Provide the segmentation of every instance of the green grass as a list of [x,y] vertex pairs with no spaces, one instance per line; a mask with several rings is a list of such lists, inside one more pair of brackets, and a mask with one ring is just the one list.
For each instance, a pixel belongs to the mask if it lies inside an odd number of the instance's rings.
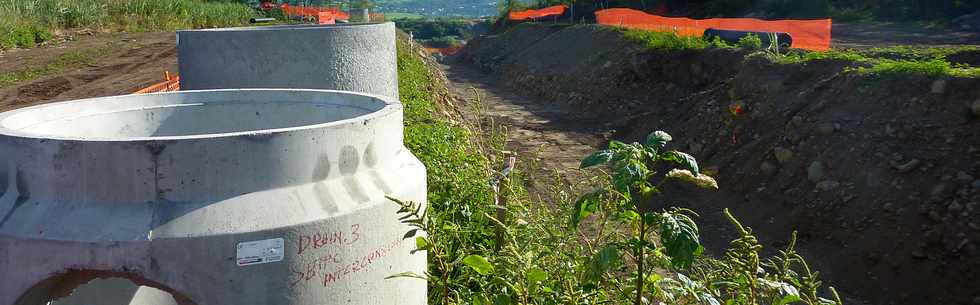
[[411,13],[393,12],[385,12],[384,14],[386,18],[386,19],[390,20],[401,19],[423,19],[426,17],[420,14]]
[[712,44],[700,37],[681,37],[673,33],[665,32],[650,31],[638,29],[631,29],[619,28],[624,38],[644,46],[649,49],[668,51],[697,50],[703,50]]
[[411,52],[403,39],[398,39],[398,62],[400,98],[405,108],[405,138],[406,146],[425,164],[428,171],[429,201],[435,208],[445,210],[455,210],[465,202],[488,202],[492,195],[488,184],[488,160],[479,152],[472,149],[470,138],[476,136],[465,129],[450,123],[447,119],[437,115],[437,108],[434,91],[435,87],[434,77],[420,57]]
[[97,57],[104,54],[109,48],[95,48],[79,51],[74,51],[62,54],[55,59],[54,61],[40,67],[30,67],[15,71],[0,74],[0,89],[17,83],[63,72],[70,68],[89,63],[93,63]]
[[[769,54],[769,58],[776,62],[784,64],[799,64],[815,61],[843,61],[852,62],[857,66],[853,70],[866,75],[880,77],[922,76],[929,77],[962,77],[975,78],[980,77],[980,68],[951,63],[946,57],[963,52],[979,52],[978,48],[974,46],[946,47],[928,47],[897,46],[893,47],[865,49],[864,50],[838,49],[822,52],[813,52],[798,50],[780,54]],[[745,39],[734,45],[698,37],[681,37],[673,33],[617,28],[625,39],[632,41],[650,50],[667,51],[702,50],[708,48],[731,48],[736,46],[747,51],[755,51],[760,48],[755,39]]]
[[176,29],[221,27],[247,24],[249,18],[257,14],[252,8],[235,1],[173,0],[0,0],[0,34],[0,48],[31,47],[50,38],[52,32],[64,29],[87,28],[127,31],[131,32],[150,31],[167,31]]

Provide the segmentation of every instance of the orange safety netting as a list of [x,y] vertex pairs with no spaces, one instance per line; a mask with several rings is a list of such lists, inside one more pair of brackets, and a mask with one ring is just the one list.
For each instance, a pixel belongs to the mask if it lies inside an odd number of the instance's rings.
[[315,17],[319,17],[321,12],[330,12],[336,20],[349,20],[350,18],[349,14],[341,10],[337,7],[318,7],[296,6],[291,6],[287,4],[283,4],[280,8],[286,15],[293,16]]
[[165,72],[165,81],[161,82],[139,90],[135,91],[134,94],[142,94],[149,93],[164,92],[179,91],[180,89],[179,76],[175,75],[171,76],[169,72]]
[[825,51],[830,49],[832,20],[828,19],[814,20],[764,20],[749,18],[730,18],[694,19],[679,17],[666,17],[648,14],[641,11],[621,8],[596,11],[597,23],[601,24],[643,29],[657,31],[670,31],[682,36],[702,36],[705,30],[709,28],[728,30],[734,30],[764,32],[782,32],[787,33],[793,38],[792,47],[817,51]]
[[509,20],[523,20],[534,19],[551,16],[558,16],[563,15],[568,6],[562,5],[558,5],[544,8],[536,10],[530,10],[515,12],[509,12]]
[[320,12],[318,13],[318,17],[317,19],[319,24],[336,24],[336,16],[331,12]]
[[446,56],[454,54],[458,52],[462,47],[463,46],[454,46],[456,47],[438,48],[431,48],[427,47],[425,48],[426,50],[429,54],[433,54],[438,53],[444,56]]

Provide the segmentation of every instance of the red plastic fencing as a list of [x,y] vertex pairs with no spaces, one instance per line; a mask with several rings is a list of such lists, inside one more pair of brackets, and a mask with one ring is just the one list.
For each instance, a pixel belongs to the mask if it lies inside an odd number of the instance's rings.
[[559,16],[563,15],[568,7],[564,5],[558,5],[544,8],[536,10],[529,10],[509,13],[509,19],[517,21],[534,19],[552,16]]
[[318,17],[317,19],[319,24],[336,24],[336,16],[331,12],[320,12],[318,13]]
[[135,91],[134,94],[141,94],[150,93],[163,92],[180,91],[179,76],[175,75],[171,76],[169,72],[165,72],[165,81],[161,82],[139,90]]
[[425,47],[426,51],[430,54],[438,53],[444,56],[447,56],[452,55],[458,52],[462,47],[463,46],[454,46],[456,47],[438,48],[433,48]]
[[596,11],[597,23],[601,24],[658,31],[673,32],[682,36],[702,36],[705,30],[709,28],[728,30],[734,30],[768,32],[784,32],[792,36],[793,40],[792,47],[797,48],[818,51],[825,51],[830,50],[832,21],[828,19],[814,20],[764,20],[749,18],[729,18],[693,19],[681,17],[665,17],[651,14],[631,9],[615,8]]
[[315,17],[319,18],[321,12],[327,12],[332,14],[335,20],[349,20],[350,18],[349,14],[341,10],[337,7],[318,7],[296,6],[291,6],[287,4],[283,4],[280,8],[286,15],[290,16]]

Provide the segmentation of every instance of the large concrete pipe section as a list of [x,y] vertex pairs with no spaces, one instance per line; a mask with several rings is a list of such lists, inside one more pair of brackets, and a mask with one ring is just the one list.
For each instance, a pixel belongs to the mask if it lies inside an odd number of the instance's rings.
[[182,90],[241,88],[286,88],[342,90],[375,94],[398,99],[397,60],[394,22],[381,23],[321,25],[294,25],[177,31],[179,69]]
[[[0,305],[19,304],[39,305],[71,295],[75,289],[89,282],[125,280],[168,293],[177,304],[218,305],[335,304],[426,304],[426,282],[416,278],[384,278],[402,272],[424,273],[426,264],[424,252],[409,253],[415,248],[414,240],[402,240],[409,228],[398,221],[397,206],[384,195],[422,203],[426,200],[425,168],[403,145],[402,105],[388,97],[340,91],[297,89],[233,89],[179,92],[99,98],[48,104],[0,113],[0,146],[12,162],[6,173],[12,185],[0,200]],[[129,295],[157,298],[161,295],[128,290]],[[163,302],[155,300],[133,300],[133,304]]]

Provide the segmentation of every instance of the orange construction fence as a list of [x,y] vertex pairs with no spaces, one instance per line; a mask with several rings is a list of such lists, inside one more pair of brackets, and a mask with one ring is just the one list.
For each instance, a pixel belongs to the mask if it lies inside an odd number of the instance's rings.
[[544,17],[555,16],[559,16],[563,15],[565,11],[568,7],[564,5],[558,5],[535,10],[529,10],[509,13],[509,19],[518,21],[523,20],[535,19]]
[[[319,18],[322,12],[326,12],[332,14],[335,20],[349,20],[350,18],[349,14],[343,11],[338,7],[318,7],[296,6],[291,6],[287,4],[282,4],[280,8],[287,15],[292,16],[315,17]],[[320,20],[321,24],[323,24],[324,20]]]
[[171,76],[169,72],[165,72],[165,81],[161,82],[139,90],[135,91],[134,94],[142,94],[149,93],[164,92],[179,91],[180,89],[179,76],[175,75]]
[[597,23],[601,24],[658,31],[665,31],[674,32],[682,36],[702,36],[705,30],[709,28],[728,30],[755,31],[760,32],[781,32],[788,33],[793,39],[792,47],[816,51],[826,51],[830,49],[832,20],[828,19],[814,20],[765,20],[749,18],[729,18],[693,19],[681,17],[664,17],[626,8],[613,8],[596,12]]
[[446,56],[454,54],[458,52],[462,47],[463,46],[454,46],[456,47],[438,48],[431,48],[427,47],[425,48],[426,50],[429,54],[433,54],[438,53],[444,56]]

